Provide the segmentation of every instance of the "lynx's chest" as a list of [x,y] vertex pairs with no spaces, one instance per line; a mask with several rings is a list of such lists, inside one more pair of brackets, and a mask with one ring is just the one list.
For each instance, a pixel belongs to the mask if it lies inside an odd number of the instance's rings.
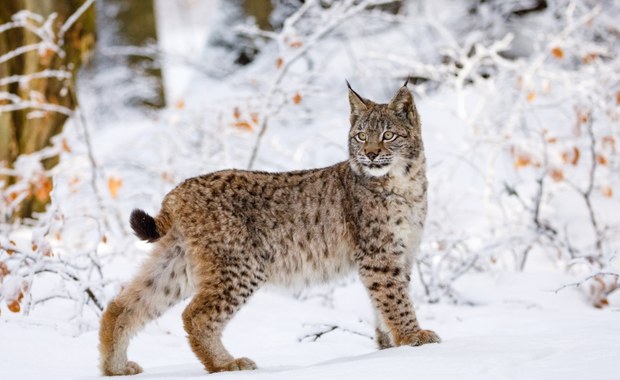
[[392,178],[379,189],[366,188],[365,192],[360,189],[360,195],[357,216],[353,222],[357,227],[357,232],[354,236],[358,238],[359,254],[368,257],[387,257],[391,260],[400,260],[409,270],[420,243],[427,211],[426,188],[426,178],[400,179]]
[[394,233],[396,240],[402,240],[408,247],[417,246],[416,237],[422,233],[426,216],[426,199],[421,199],[413,203],[409,203],[401,202],[397,200],[392,202],[388,209],[390,213],[390,222],[387,227]]
[[386,227],[393,237],[394,244],[398,247],[402,247],[408,260],[416,253],[420,244],[427,212],[427,199],[426,192],[427,184],[425,176],[413,179],[394,180],[392,190],[387,203],[387,212],[390,217]]

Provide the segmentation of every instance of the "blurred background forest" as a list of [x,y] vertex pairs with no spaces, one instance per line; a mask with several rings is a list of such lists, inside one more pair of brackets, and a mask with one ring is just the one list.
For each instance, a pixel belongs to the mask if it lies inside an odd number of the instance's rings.
[[[563,273],[569,280],[557,290],[577,287],[585,303],[597,308],[618,307],[620,227],[620,58],[620,4],[613,0],[437,0],[230,0],[129,1],[125,0],[4,0],[0,5],[0,307],[2,318],[31,318],[51,325],[70,324],[74,333],[93,329],[103,308],[149,249],[132,235],[127,220],[133,207],[155,213],[164,194],[186,177],[227,168],[278,171],[326,166],[345,159],[348,118],[345,77],[361,95],[384,102],[408,78],[422,117],[430,183],[430,213],[422,249],[414,270],[414,292],[417,302],[476,304],[459,290],[458,281],[467,276],[505,272]],[[341,283],[293,295],[301,299],[318,295],[326,300]]]

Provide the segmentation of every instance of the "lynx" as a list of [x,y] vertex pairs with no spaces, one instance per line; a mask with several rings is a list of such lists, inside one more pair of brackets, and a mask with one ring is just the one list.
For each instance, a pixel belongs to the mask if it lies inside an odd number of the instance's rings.
[[388,104],[378,104],[361,97],[349,85],[350,121],[351,126],[348,138],[349,159],[327,168],[279,173],[227,170],[188,179],[167,194],[163,200],[160,213],[154,218],[139,209],[132,212],[130,223],[137,236],[155,244],[154,250],[134,278],[108,306],[102,317],[100,331],[100,369],[104,375],[125,375],[141,373],[141,366],[127,359],[127,349],[131,337],[146,324],[183,299],[194,296],[181,315],[191,348],[208,372],[256,369],[256,364],[248,358],[234,358],[222,344],[221,337],[224,327],[246,301],[263,285],[272,284],[290,287],[321,283],[356,270],[376,310],[376,340],[379,348],[404,345],[416,346],[441,341],[434,331],[420,329],[408,292],[412,262],[421,240],[427,209],[427,185],[420,119],[412,95],[404,84]]

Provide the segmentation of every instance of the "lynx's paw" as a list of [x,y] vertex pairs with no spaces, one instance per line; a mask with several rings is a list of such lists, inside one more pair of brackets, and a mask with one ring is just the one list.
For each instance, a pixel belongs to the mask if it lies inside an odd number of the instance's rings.
[[380,349],[384,349],[389,348],[393,346],[391,339],[388,333],[377,328],[375,331],[375,340],[379,348]]
[[144,372],[140,365],[132,361],[128,361],[125,365],[118,368],[104,368],[104,375],[109,376],[116,376],[135,375]]
[[251,360],[247,358],[243,357],[239,358],[233,360],[225,365],[217,369],[215,372],[231,371],[252,370],[257,369],[256,364]]
[[434,331],[430,330],[420,330],[406,339],[400,344],[414,346],[418,346],[429,343],[439,343],[442,341],[439,337]]

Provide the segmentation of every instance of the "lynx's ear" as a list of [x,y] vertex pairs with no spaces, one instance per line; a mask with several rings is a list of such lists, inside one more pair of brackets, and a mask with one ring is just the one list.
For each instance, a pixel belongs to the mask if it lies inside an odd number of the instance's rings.
[[352,126],[359,115],[360,116],[363,112],[367,110],[371,102],[363,98],[352,89],[348,81],[346,81],[349,91],[349,100],[351,111],[350,118]]
[[417,111],[414,102],[413,97],[411,93],[406,86],[407,81],[398,91],[388,105],[388,109],[394,113],[398,117],[410,123],[415,127],[419,122]]

